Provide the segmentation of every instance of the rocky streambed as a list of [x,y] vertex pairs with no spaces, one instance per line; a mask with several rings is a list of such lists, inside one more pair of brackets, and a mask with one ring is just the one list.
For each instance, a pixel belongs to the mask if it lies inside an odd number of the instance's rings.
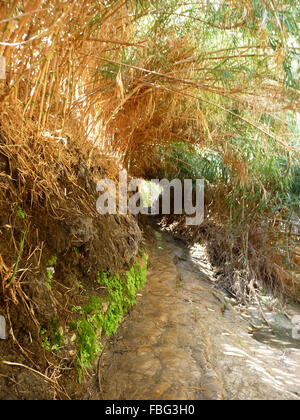
[[[264,316],[269,316],[269,325],[265,325],[259,317],[258,308],[241,308],[237,305],[232,304],[225,294],[215,288],[214,274],[206,255],[205,247],[199,246],[189,250],[184,243],[175,239],[167,233],[156,230],[157,245],[150,263],[147,284],[141,292],[137,305],[122,325],[117,334],[107,345],[99,363],[99,380],[102,399],[173,400],[236,399],[240,400],[253,399],[300,399],[300,341],[292,338],[292,323],[287,326],[289,319],[272,329],[272,318],[278,323],[277,315],[271,313]],[[300,314],[299,308],[294,308],[296,314]]]

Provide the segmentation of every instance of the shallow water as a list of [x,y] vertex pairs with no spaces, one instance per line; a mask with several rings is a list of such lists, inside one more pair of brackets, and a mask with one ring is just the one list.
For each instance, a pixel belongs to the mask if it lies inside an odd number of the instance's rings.
[[257,329],[251,334],[250,325],[233,306],[228,305],[221,292],[215,289],[213,273],[203,247],[190,250],[180,241],[174,239],[167,233],[156,231],[157,247],[150,262],[147,284],[142,291],[137,304],[120,328],[117,334],[105,349],[100,367],[100,376],[103,399],[187,400],[222,399],[300,399],[300,353],[299,344],[292,347],[290,341],[277,341],[275,347],[269,332]]
[[276,334],[272,328],[265,327],[260,329],[257,331],[253,332],[252,337],[258,342],[266,344],[271,347],[281,350],[286,349],[296,349],[300,350],[300,340],[294,340],[287,335],[278,333]]

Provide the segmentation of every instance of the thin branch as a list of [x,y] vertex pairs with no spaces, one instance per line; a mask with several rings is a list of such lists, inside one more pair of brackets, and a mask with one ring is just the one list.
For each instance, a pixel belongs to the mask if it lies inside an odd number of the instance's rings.
[[96,42],[109,43],[123,46],[132,46],[146,48],[146,46],[145,45],[141,45],[148,41],[141,41],[141,43],[133,43],[122,41],[105,39],[87,38],[89,39],[85,39],[84,41]]
[[175,16],[182,17],[195,20],[212,27],[222,30],[231,30],[242,27],[243,26],[247,23],[249,17],[250,11],[251,10],[246,10],[246,13],[242,21],[233,25],[226,25],[224,26],[215,24],[199,18],[194,16],[188,15],[182,14],[184,13],[167,12],[162,9],[154,11],[149,11],[136,17],[135,19],[138,19],[144,16],[151,14],[164,14],[170,16]]
[[31,42],[44,36],[47,32],[46,30],[44,33],[37,35],[28,40],[16,43],[2,42],[0,42],[0,45],[10,47],[17,47]]

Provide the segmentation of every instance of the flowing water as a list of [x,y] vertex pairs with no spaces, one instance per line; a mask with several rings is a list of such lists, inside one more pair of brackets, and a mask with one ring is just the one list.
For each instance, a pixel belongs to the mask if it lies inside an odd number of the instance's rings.
[[171,237],[168,233],[156,231],[157,246],[150,263],[147,283],[138,299],[138,303],[119,329],[118,333],[108,344],[101,358],[100,371],[102,398],[110,400],[123,400],[134,399],[138,400],[245,399],[300,399],[300,342],[286,337],[284,342],[279,337],[276,341],[267,331],[258,328],[250,334],[250,324],[233,306],[229,304],[222,293],[215,288],[213,272],[205,253],[205,248],[200,247],[190,251],[182,242]]

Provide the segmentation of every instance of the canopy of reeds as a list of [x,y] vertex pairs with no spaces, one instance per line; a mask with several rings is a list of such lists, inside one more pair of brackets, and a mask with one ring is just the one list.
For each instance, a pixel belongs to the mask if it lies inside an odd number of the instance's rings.
[[[235,223],[234,217],[245,220],[245,214],[259,226],[265,226],[257,215],[263,214],[264,222],[269,216],[287,218],[287,209],[295,208],[294,204],[286,205],[286,192],[297,190],[297,172],[299,168],[299,21],[300,13],[294,0],[156,0],[97,0],[93,1],[39,0],[2,0],[0,4],[0,52],[2,66],[6,62],[5,78],[1,81],[0,102],[0,152],[12,162],[16,172],[10,174],[11,179],[0,180],[1,190],[16,189],[15,194],[33,202],[47,198],[55,213],[63,198],[58,193],[59,178],[64,171],[75,184],[77,175],[66,147],[75,149],[88,166],[92,162],[102,165],[102,155],[108,156],[133,174],[147,178],[163,173],[177,175],[192,167],[194,175],[204,175],[218,190],[218,201],[213,194],[212,211]],[[240,211],[233,217],[232,209]],[[281,266],[285,253],[279,257]],[[18,185],[10,182],[13,177]]]

